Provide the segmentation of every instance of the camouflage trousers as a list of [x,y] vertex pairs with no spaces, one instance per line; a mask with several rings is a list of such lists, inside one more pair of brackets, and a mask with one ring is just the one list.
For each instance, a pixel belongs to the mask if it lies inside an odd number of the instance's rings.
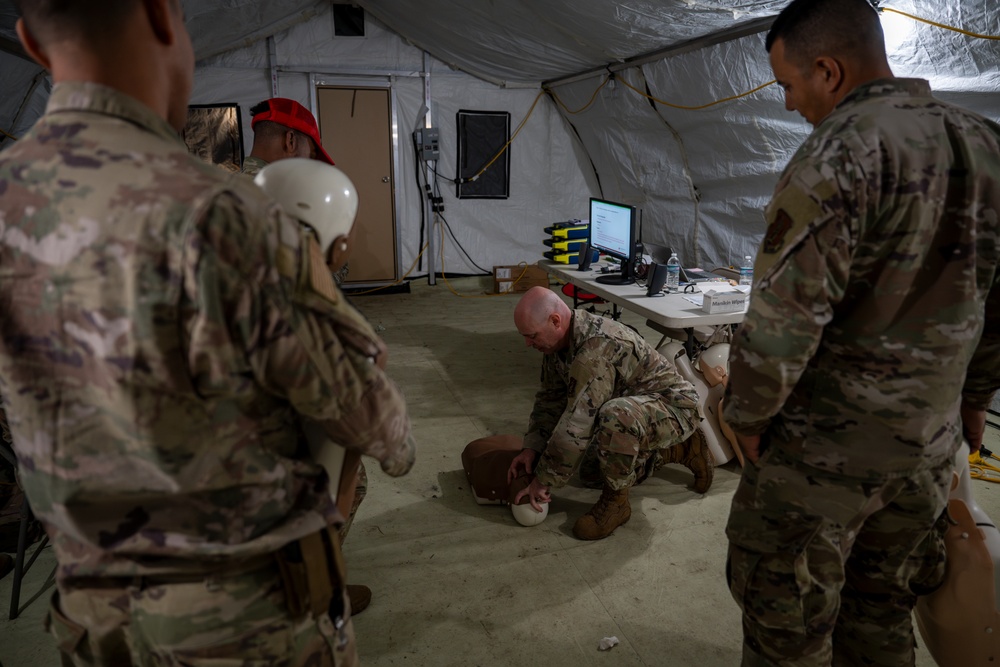
[[[342,633],[337,632],[327,614],[314,619],[309,613],[298,619],[291,619],[276,566],[234,576],[211,577],[199,583],[145,584],[140,577],[129,587],[99,584],[82,587],[60,586],[52,598],[46,626],[58,643],[64,667],[77,666],[135,667],[248,665],[337,667],[358,665],[352,622],[348,619]],[[341,596],[344,606],[348,604],[346,593]]]
[[765,451],[757,466],[747,463],[733,501],[726,532],[730,542],[726,573],[731,592],[743,613],[743,666],[784,665],[809,666],[828,665],[913,665],[915,641],[911,618],[917,595],[928,593],[943,583],[945,510],[951,480],[952,462],[898,479],[867,481],[842,477],[810,467],[772,446]]
[[599,408],[591,443],[583,456],[580,469],[581,480],[588,486],[607,486],[619,490],[631,487],[649,459],[658,455],[658,451],[684,441],[697,427],[699,417],[695,409],[682,409],[668,405],[658,396],[637,396],[610,399]]

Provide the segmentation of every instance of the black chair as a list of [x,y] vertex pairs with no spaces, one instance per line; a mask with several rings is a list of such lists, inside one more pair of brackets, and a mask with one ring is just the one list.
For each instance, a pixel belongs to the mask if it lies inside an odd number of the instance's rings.
[[[43,537],[25,564],[25,555],[28,545],[28,529],[33,519],[33,515],[26,497],[21,510],[17,551],[15,556],[9,614],[9,620],[14,620],[19,614],[20,591],[23,577],[34,563],[41,551],[48,543],[47,535]],[[17,465],[16,456],[7,443],[0,441],[0,455],[11,463],[16,469]]]

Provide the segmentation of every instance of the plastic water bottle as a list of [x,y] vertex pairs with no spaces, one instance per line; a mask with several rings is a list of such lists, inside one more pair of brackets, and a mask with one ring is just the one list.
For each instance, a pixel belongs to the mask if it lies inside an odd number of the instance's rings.
[[667,269],[666,278],[664,286],[664,290],[668,292],[676,292],[679,288],[680,263],[676,253],[672,253],[666,265]]
[[745,256],[744,261],[739,270],[739,285],[751,285],[753,278],[753,265],[751,256]]

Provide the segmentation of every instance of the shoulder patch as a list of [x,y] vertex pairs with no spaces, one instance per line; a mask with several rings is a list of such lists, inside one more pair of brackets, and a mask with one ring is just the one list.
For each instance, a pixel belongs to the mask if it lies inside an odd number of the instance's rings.
[[783,209],[779,209],[775,215],[775,218],[767,228],[762,246],[762,251],[771,254],[778,252],[784,246],[784,239],[786,235],[791,229],[793,225],[793,221],[787,212]]

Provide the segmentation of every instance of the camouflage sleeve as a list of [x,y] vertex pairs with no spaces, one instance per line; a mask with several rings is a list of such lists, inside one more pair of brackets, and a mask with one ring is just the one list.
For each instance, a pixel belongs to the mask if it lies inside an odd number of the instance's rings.
[[[264,199],[252,185],[252,202],[225,194],[216,198],[196,223],[199,228],[188,240],[184,270],[186,292],[196,307],[187,322],[189,366],[201,392],[212,391],[213,385],[231,383],[233,374],[252,378],[271,394],[289,402],[296,412],[319,423],[335,442],[380,460],[383,470],[392,475],[405,474],[413,464],[414,451],[404,399],[398,389],[375,362],[383,348],[380,338],[334,287],[327,266],[311,257],[308,233]],[[247,208],[258,206],[269,211],[264,224],[248,219]],[[328,283],[330,290],[318,289]]]
[[591,439],[599,408],[613,396],[616,371],[612,364],[615,355],[607,349],[608,339],[596,337],[586,341],[575,357],[570,368],[565,408],[552,434],[536,468],[535,473],[540,482],[550,486],[560,487],[566,484],[576,469]]
[[544,451],[548,443],[549,439],[567,404],[567,387],[557,368],[554,360],[547,356],[543,358],[540,384],[542,385],[536,394],[535,401],[529,420],[528,430],[524,438],[523,447],[528,448],[540,453]]
[[823,177],[818,168],[798,162],[781,180],[766,214],[767,230],[754,266],[755,279],[748,312],[736,335],[730,354],[730,373],[723,416],[735,431],[748,435],[761,434],[782,407],[818,348],[826,324],[831,320],[834,308],[843,297],[848,280],[852,248],[852,217],[845,213],[839,188]]
[[1000,387],[1000,284],[1000,273],[998,273],[985,305],[985,320],[982,336],[970,362],[963,391],[963,402],[970,407],[982,410],[989,408],[995,393]]

